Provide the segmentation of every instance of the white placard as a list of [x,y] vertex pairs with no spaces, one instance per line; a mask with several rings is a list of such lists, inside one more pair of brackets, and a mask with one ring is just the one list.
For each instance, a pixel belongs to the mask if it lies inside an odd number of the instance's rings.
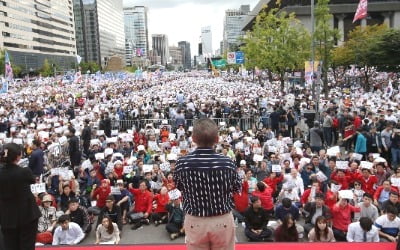
[[168,139],[169,137],[170,142],[171,141],[176,139],[176,134],[172,133],[170,133]]
[[104,130],[97,130],[96,134],[97,136],[101,136],[104,135]]
[[361,161],[360,166],[361,169],[366,169],[371,170],[373,167],[373,163],[365,161]]
[[344,199],[348,199],[352,200],[354,197],[354,195],[352,190],[340,190],[339,193],[339,197]]
[[91,206],[94,207],[96,206],[97,202],[98,201],[94,200],[92,201],[91,202]]
[[178,155],[180,154],[180,148],[179,148],[175,146],[171,148],[171,153]]
[[348,166],[349,162],[347,161],[336,161],[336,168],[338,169],[347,170],[348,168]]
[[61,145],[63,145],[67,143],[68,141],[68,140],[66,136],[63,136],[58,139],[60,140],[58,140]]
[[129,166],[124,166],[123,168],[123,172],[124,174],[128,174],[132,172],[133,170],[133,166],[131,165],[127,165]]
[[104,153],[96,153],[95,155],[95,159],[98,160],[102,160],[106,157],[104,157]]
[[311,159],[309,158],[303,157],[302,159],[301,157],[300,164],[306,165],[304,164],[309,164],[311,161]]
[[148,141],[148,146],[151,150],[156,151],[160,148],[159,147],[156,141]]
[[327,180],[328,179],[326,175],[321,171],[318,171],[316,174],[317,179],[319,182],[323,182]]
[[387,162],[386,159],[382,158],[383,157],[379,157],[375,159],[374,162],[377,163],[383,163]]
[[111,130],[111,135],[114,136],[118,136],[119,131],[117,130]]
[[289,137],[286,137],[282,138],[282,141],[286,144],[288,144],[293,143],[292,139]]
[[379,153],[372,153],[373,160],[374,159],[376,159],[381,156],[380,155]]
[[255,154],[253,158],[254,163],[255,162],[259,162],[263,161],[263,156],[261,155]]
[[144,166],[143,164],[143,172],[145,173],[152,172],[153,168],[153,165],[149,164],[145,164]]
[[46,187],[45,183],[41,183],[37,184],[32,184],[30,185],[31,191],[32,193],[37,194],[41,193],[46,192]]
[[169,162],[165,162],[165,163],[160,164],[160,169],[165,172],[171,171],[170,170],[170,166]]
[[332,183],[331,186],[331,191],[336,193],[337,192],[341,189],[342,185],[337,185]]
[[390,181],[391,179],[392,186],[399,187],[400,187],[400,178],[391,178]]
[[279,165],[272,165],[272,172],[279,173],[282,171],[282,167]]
[[118,137],[109,137],[111,138],[107,138],[106,141],[108,143],[117,143],[118,139]]
[[362,155],[357,153],[353,153],[352,156],[353,159],[361,161],[361,160],[363,156]]
[[325,153],[329,156],[336,156],[339,152],[340,154],[340,147],[338,146],[333,146],[335,147],[330,147],[332,148],[327,149],[327,153]]
[[235,149],[237,149],[242,150],[244,147],[243,142],[239,142],[235,145]]
[[174,189],[170,191],[169,190],[168,195],[171,200],[175,200],[180,198],[181,197],[181,193],[178,189]]
[[110,194],[113,195],[121,195],[121,191],[120,191],[119,187],[117,187],[111,186],[111,190]]

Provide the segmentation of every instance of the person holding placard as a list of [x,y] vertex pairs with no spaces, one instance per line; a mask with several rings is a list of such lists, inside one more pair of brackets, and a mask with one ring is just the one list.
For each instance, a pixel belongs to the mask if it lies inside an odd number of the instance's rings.
[[38,227],[38,220],[41,215],[30,188],[30,184],[36,183],[34,177],[30,168],[22,168],[17,165],[21,158],[22,154],[22,150],[20,146],[14,143],[10,143],[4,145],[0,155],[0,215],[0,220],[1,230],[3,234],[4,243],[7,250],[34,250],[36,235]]
[[345,197],[340,197],[340,200],[333,206],[332,211],[332,227],[336,241],[346,241],[346,236],[348,228],[348,226],[351,222],[351,214],[355,212],[359,212],[361,211],[360,207],[357,206],[359,205],[353,206],[349,204],[349,200],[352,199],[352,194],[346,193],[348,195]]
[[129,184],[129,191],[134,195],[135,205],[132,211],[128,212],[127,216],[130,222],[134,224],[131,229],[135,230],[139,228],[144,224],[150,224],[150,216],[152,212],[152,207],[153,197],[152,193],[148,190],[147,186],[146,181],[142,180],[139,184],[139,189],[132,188],[132,184]]

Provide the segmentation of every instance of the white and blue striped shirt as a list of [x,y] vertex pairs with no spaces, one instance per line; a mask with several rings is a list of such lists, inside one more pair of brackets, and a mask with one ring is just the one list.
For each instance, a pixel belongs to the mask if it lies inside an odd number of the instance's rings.
[[215,153],[215,151],[209,148],[198,148],[193,152],[185,156],[178,159],[174,176],[177,188],[182,191],[183,201],[183,210],[188,214],[194,216],[205,217],[221,215],[229,212],[234,208],[233,193],[240,192],[241,188],[241,181],[236,171],[236,167],[232,160],[225,156]]

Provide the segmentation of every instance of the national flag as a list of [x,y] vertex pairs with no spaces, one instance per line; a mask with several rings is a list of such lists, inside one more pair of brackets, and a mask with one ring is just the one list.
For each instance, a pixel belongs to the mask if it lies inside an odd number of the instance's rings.
[[367,17],[367,0],[360,0],[360,1],[357,8],[353,21],[353,23],[358,20],[359,20],[363,19]]
[[12,69],[10,60],[9,55],[7,51],[5,51],[5,77],[7,81],[8,79],[8,81],[12,80],[13,76],[13,71]]

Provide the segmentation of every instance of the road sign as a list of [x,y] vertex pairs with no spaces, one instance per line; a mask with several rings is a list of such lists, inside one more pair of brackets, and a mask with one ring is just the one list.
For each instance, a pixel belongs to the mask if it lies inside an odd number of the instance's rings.
[[234,52],[228,52],[227,57],[227,63],[230,64],[236,64],[236,53]]
[[236,59],[236,64],[244,64],[244,53],[242,51],[238,51],[235,53]]

